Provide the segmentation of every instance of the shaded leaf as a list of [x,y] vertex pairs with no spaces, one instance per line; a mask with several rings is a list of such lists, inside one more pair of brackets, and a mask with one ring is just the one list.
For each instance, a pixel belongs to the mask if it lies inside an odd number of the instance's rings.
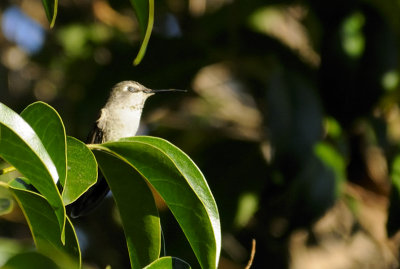
[[217,207],[213,197],[205,179],[201,172],[188,156],[172,144],[162,139],[153,137],[133,137],[114,142],[107,143],[100,145],[93,145],[93,149],[108,150],[130,164],[149,182],[165,201],[181,227],[187,238],[202,268],[216,268],[218,264],[221,245],[220,223]]
[[161,245],[161,231],[158,213],[153,196],[145,181],[142,179],[141,175],[125,162],[106,152],[97,150],[94,151],[99,164],[100,168],[108,183],[115,199],[121,218],[127,242],[132,268],[142,268],[159,257]]
[[40,139],[56,167],[61,184],[64,185],[66,174],[66,138],[65,129],[61,118],[54,108],[43,102],[35,102],[24,109],[20,115],[32,128]]
[[42,1],[46,16],[50,24],[50,28],[53,28],[54,26],[57,14],[58,4],[58,0],[42,0]]
[[80,250],[75,231],[68,217],[65,228],[65,244],[61,240],[61,234],[56,216],[52,208],[43,196],[27,189],[26,185],[22,181],[14,180],[10,183],[10,189],[23,212],[27,221],[37,248],[40,252],[56,260],[62,260],[67,268],[80,268],[81,258]]
[[[66,218],[65,208],[55,183],[58,181],[58,174],[55,166],[40,139],[30,125],[16,113],[0,102],[0,156],[10,164],[14,166],[19,172],[29,179],[30,183],[44,196],[53,208],[56,214],[59,225],[59,229],[61,232],[61,239],[64,240],[64,230]],[[41,126],[44,128],[47,126]]]
[[87,147],[84,143],[72,137],[67,136],[67,145],[68,165],[67,178],[62,195],[63,200],[66,205],[73,202],[91,186],[96,182],[97,178],[97,163],[93,154]]
[[158,259],[149,265],[144,268],[145,269],[187,269],[191,268],[189,264],[182,260],[178,258],[174,257],[163,257]]

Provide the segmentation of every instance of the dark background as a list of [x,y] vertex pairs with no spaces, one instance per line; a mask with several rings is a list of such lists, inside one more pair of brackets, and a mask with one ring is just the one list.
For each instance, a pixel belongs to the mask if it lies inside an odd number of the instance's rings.
[[[156,0],[155,26],[145,57],[139,66],[131,66],[140,44],[140,35],[134,13],[128,1],[84,0],[61,0],[54,29],[49,30],[40,0],[1,0],[2,33],[0,37],[0,101],[19,112],[27,105],[37,100],[48,102],[59,112],[66,126],[67,134],[84,140],[112,86],[121,80],[136,80],[151,88],[167,88],[188,89],[187,93],[172,93],[154,96],[146,102],[141,133],[165,138],[184,150],[203,171],[218,204],[221,219],[223,238],[220,268],[243,268],[249,260],[252,238],[256,239],[256,252],[252,268],[397,268],[399,253],[399,210],[400,200],[396,186],[400,187],[399,162],[395,162],[399,153],[400,131],[400,82],[399,72],[400,2],[393,0],[284,1],[246,0]],[[108,263],[114,268],[129,268],[129,260],[123,235],[111,197],[93,214],[74,221],[77,225],[85,262],[95,268],[104,268]],[[161,218],[168,254],[182,258],[198,269],[194,255],[173,217],[160,201]],[[19,210],[0,219],[0,236],[30,243],[30,235]],[[19,26],[21,21],[32,27],[31,19],[37,22],[38,36],[43,38],[43,44],[34,43],[33,30]]]

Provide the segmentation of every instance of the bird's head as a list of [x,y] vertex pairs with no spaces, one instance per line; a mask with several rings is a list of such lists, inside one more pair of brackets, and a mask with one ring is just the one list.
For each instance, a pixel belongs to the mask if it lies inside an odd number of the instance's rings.
[[117,104],[123,106],[128,106],[133,107],[137,106],[141,108],[143,107],[143,105],[147,98],[159,92],[176,91],[182,91],[184,90],[168,89],[152,90],[135,81],[123,81],[118,83],[113,87],[108,103]]

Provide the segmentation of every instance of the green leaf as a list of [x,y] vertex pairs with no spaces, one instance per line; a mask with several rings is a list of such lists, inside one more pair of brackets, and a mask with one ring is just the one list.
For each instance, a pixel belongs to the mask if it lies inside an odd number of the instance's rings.
[[93,145],[93,149],[108,150],[133,166],[154,188],[164,200],[175,217],[186,236],[202,268],[217,268],[221,246],[221,236],[219,215],[215,201],[204,177],[201,172],[189,157],[179,149],[170,143],[162,139],[153,137],[139,137],[139,136],[99,145]]
[[57,14],[58,4],[58,0],[42,0],[43,5],[46,15],[47,18],[50,24],[50,28],[53,28],[54,26]]
[[133,64],[138,65],[141,61],[144,56],[151,34],[153,28],[154,20],[154,0],[129,0],[134,8],[139,23],[139,27],[141,32],[142,38],[142,43],[138,54],[134,60]]
[[61,118],[54,108],[43,102],[35,102],[24,109],[20,115],[32,128],[41,140],[46,150],[50,156],[57,170],[60,182],[64,186],[66,175],[66,138],[65,129]]
[[[0,157],[12,165],[22,174],[29,179],[31,183],[47,200],[55,211],[58,220],[60,233],[62,242],[65,236],[64,231],[66,219],[66,214],[62,199],[55,184],[58,179],[58,174],[55,166],[40,139],[30,125],[16,113],[0,102]],[[42,128],[46,128],[45,124]]]
[[118,208],[121,218],[127,242],[132,268],[142,268],[159,257],[161,246],[161,231],[158,213],[153,196],[145,181],[142,179],[141,175],[125,162],[106,152],[102,151],[94,151],[101,170],[109,185]]
[[28,189],[26,184],[17,178],[10,183],[10,189],[23,212],[30,228],[34,241],[38,251],[55,260],[64,264],[63,268],[79,268],[81,263],[81,254],[77,238],[72,224],[68,218],[67,219],[65,230],[65,243],[61,241],[61,233],[59,227],[57,218],[52,208],[43,196]]
[[72,137],[67,136],[67,142],[68,168],[66,184],[64,185],[64,189],[62,195],[63,200],[66,205],[71,203],[75,201],[82,194],[86,191],[96,182],[97,178],[97,163],[93,154],[87,147],[84,143]]
[[6,269],[23,269],[27,268],[34,269],[44,269],[42,268],[51,269],[59,269],[59,268],[54,261],[42,254],[35,252],[27,252],[23,253],[20,253],[14,256],[8,260],[6,264],[1,268]]
[[189,264],[182,260],[178,258],[174,257],[163,257],[158,259],[144,268],[145,269],[189,269],[191,268]]

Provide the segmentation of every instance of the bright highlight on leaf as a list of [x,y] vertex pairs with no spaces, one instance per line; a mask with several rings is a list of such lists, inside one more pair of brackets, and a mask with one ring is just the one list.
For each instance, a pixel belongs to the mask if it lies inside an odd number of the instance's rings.
[[21,116],[33,129],[39,137],[41,141],[47,141],[44,145],[45,148],[56,167],[58,175],[62,185],[64,185],[66,174],[66,138],[65,129],[61,118],[54,108],[43,102],[36,102],[26,107],[21,113]]

